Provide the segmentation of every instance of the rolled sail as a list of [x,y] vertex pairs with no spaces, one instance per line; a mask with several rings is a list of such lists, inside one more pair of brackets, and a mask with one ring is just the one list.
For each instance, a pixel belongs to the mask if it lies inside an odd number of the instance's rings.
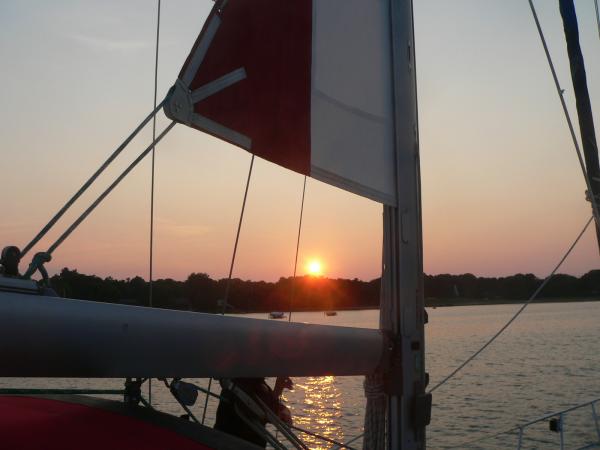
[[356,375],[373,373],[381,362],[384,352],[384,337],[378,330],[282,322],[159,309],[49,297],[10,292],[0,292],[0,316],[3,320],[0,332],[0,377],[144,377],[163,378],[226,377]]
[[357,194],[390,205],[396,205],[392,77],[390,35],[389,0],[223,0],[217,1],[181,71],[165,108],[166,114],[172,119],[225,140],[269,161]]

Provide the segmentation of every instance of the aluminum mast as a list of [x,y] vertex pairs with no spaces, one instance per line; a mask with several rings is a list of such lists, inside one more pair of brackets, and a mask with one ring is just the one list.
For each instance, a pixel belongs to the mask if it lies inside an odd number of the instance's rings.
[[424,333],[425,313],[423,295],[422,241],[417,100],[414,43],[413,0],[391,0],[391,24],[394,116],[396,167],[397,206],[384,206],[384,269],[382,277],[381,328],[391,333],[394,344],[391,368],[386,388],[388,396],[388,447],[392,449],[411,450],[425,448],[425,428],[429,422],[431,403],[431,394],[425,394],[426,380],[424,350]]
[[[593,207],[594,200],[598,206],[600,198],[600,167],[597,144],[590,98],[588,90],[584,60],[579,41],[579,33],[576,13],[573,0],[559,0],[560,11],[563,23],[570,65],[570,69],[575,96],[579,125],[587,175],[591,190],[588,194]],[[600,252],[600,223],[596,222],[596,232]]]

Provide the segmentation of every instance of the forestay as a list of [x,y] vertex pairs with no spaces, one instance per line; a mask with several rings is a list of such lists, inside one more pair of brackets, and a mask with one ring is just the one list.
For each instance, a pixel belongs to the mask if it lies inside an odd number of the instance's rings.
[[165,107],[166,114],[172,119],[218,137],[282,166],[352,192],[389,205],[396,205],[389,0],[299,0],[288,2],[277,0],[223,0],[217,1],[181,71]]

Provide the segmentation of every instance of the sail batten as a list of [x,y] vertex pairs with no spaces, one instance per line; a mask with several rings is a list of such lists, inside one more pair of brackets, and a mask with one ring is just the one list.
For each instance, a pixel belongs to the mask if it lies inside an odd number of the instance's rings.
[[194,49],[190,55],[189,59],[181,73],[180,77],[186,86],[189,86],[203,61],[207,51],[220,25],[221,21],[219,16],[212,13],[207,24],[206,31],[202,33]]
[[396,205],[396,188],[389,0],[299,0],[292,2],[273,0],[236,0],[217,2],[180,73],[176,86],[179,92],[165,104],[165,112],[173,119],[237,145],[266,160],[332,185],[388,205]]

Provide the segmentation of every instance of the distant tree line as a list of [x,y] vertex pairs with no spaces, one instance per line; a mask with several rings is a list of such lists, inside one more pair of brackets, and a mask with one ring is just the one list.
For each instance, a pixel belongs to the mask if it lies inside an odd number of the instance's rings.
[[[259,312],[297,310],[337,310],[379,307],[380,279],[365,281],[354,279],[332,279],[320,277],[303,276],[295,278],[281,278],[276,282],[231,280],[226,312]],[[532,274],[521,274],[497,278],[477,277],[471,274],[455,275],[442,274],[438,275],[426,275],[424,281],[426,304],[430,306],[455,305],[469,303],[500,303],[504,301],[516,301],[528,299],[543,281]],[[149,305],[149,283],[139,276],[122,280],[82,274],[77,271],[65,268],[51,278],[51,285],[61,297],[138,305]],[[214,280],[204,273],[191,273],[186,280],[160,279],[153,282],[153,307],[190,310],[215,313],[222,311],[227,279]],[[580,277],[560,274],[554,276],[537,297],[548,300],[571,300],[600,298],[600,270],[593,270]]]

